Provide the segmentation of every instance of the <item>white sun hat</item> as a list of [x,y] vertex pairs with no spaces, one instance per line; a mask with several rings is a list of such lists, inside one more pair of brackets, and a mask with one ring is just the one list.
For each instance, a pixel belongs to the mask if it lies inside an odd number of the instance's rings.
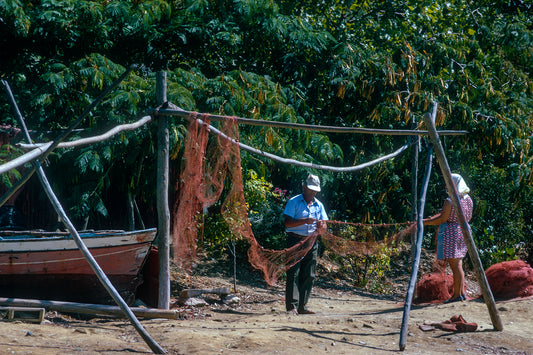
[[464,195],[469,193],[470,189],[469,188],[464,180],[461,175],[454,173],[453,172],[452,177],[455,185],[460,196],[464,196]]
[[310,190],[318,192],[321,191],[320,184],[320,180],[318,176],[311,174],[309,174],[306,179],[305,184]]

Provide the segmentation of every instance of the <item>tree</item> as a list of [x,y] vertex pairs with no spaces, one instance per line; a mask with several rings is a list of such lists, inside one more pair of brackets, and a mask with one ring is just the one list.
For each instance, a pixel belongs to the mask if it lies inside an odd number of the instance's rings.
[[[532,5],[522,0],[475,1],[469,0],[312,1],[260,0],[113,1],[47,0],[36,3],[7,0],[0,2],[0,22],[1,78],[9,80],[31,129],[42,132],[64,128],[114,79],[133,63],[142,65],[85,121],[81,136],[131,119],[154,105],[154,72],[163,68],[169,72],[169,100],[183,109],[264,119],[341,126],[385,128],[410,128],[419,123],[434,101],[438,103],[437,128],[469,130],[468,136],[443,139],[452,169],[471,178],[474,201],[486,211],[499,209],[497,198],[492,200],[490,188],[505,180],[510,205],[520,218],[511,220],[503,213],[495,219],[481,209],[473,222],[479,241],[488,236],[485,226],[491,224],[496,245],[532,240],[531,209],[533,166],[531,139],[533,103]],[[61,165],[57,188],[72,197],[69,206],[80,213],[80,220],[97,211],[113,213],[111,200],[132,193],[148,201],[152,198],[150,168],[153,145],[151,129],[145,129],[97,146],[57,153],[51,157],[51,171],[62,157],[76,163]],[[380,222],[409,220],[410,162],[406,156],[353,175],[323,172],[325,201],[347,219]],[[390,152],[407,141],[402,137],[325,134],[269,128],[241,127],[241,139],[246,143],[276,154],[324,164],[357,164]],[[252,170],[279,188],[297,191],[302,169],[272,163],[244,154],[243,170]],[[172,124],[173,167],[178,171],[185,121],[175,119]],[[427,201],[441,201],[442,186],[435,172]],[[0,104],[6,123],[14,123],[5,98],[0,97]],[[75,183],[93,192],[87,200],[80,191],[71,188]],[[511,242],[505,234],[511,229],[517,238]]]

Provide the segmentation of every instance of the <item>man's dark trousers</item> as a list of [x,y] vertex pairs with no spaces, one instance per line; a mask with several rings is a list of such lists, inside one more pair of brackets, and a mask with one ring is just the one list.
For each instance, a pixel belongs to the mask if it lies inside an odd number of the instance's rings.
[[[306,306],[315,280],[318,250],[318,243],[315,242],[313,246],[301,261],[287,271],[286,292],[285,296],[286,304],[286,310],[289,311],[295,309],[300,313],[306,310]],[[301,241],[303,237],[299,237],[295,236],[290,233],[287,240],[287,246],[290,247]]]

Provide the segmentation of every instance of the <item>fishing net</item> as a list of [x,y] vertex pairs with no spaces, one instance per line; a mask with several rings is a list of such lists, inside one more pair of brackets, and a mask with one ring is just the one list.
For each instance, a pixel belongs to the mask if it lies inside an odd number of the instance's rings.
[[[189,118],[190,122],[184,150],[183,167],[178,188],[179,196],[174,207],[173,216],[174,260],[177,265],[189,270],[193,267],[197,260],[196,248],[199,234],[202,230],[202,217],[207,208],[220,199],[224,192],[221,213],[231,232],[238,238],[244,238],[249,242],[248,259],[251,265],[260,271],[268,284],[273,285],[282,273],[297,263],[305,256],[320,236],[324,246],[339,255],[370,254],[379,247],[391,246],[411,234],[415,225],[411,224],[407,229],[407,224],[374,225],[329,221],[327,230],[322,230],[302,239],[300,243],[286,249],[278,250],[267,249],[260,245],[254,236],[250,223],[244,194],[240,155],[238,126],[235,119],[228,119],[221,123],[220,133],[214,138],[209,139],[209,115],[204,115],[199,119],[194,112]],[[401,232],[387,233],[376,233],[377,228],[390,230],[401,225]]]
[[[500,300],[506,300],[516,298],[521,298],[533,296],[533,269],[525,262],[521,260],[513,260],[498,263],[491,266],[485,272],[488,284],[495,299]],[[436,271],[425,275],[417,282],[416,291],[416,296],[413,303],[417,304],[424,303],[440,303],[450,298],[453,294],[453,276],[450,274],[446,274],[444,264],[435,264]]]
[[500,300],[525,297],[533,296],[533,269],[525,262],[521,260],[513,260],[495,264],[489,267],[485,272],[487,279],[489,285],[495,298]]
[[443,270],[439,272],[434,272],[423,275],[416,285],[416,294],[413,300],[413,304],[432,303],[441,303],[449,299],[453,294],[453,275],[447,274]]

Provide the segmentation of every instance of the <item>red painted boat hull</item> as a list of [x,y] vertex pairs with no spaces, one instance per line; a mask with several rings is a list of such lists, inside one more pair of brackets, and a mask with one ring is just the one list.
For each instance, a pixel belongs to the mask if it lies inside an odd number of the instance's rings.
[[[31,298],[80,302],[110,304],[114,302],[96,276],[90,265],[85,259],[72,238],[68,236],[53,236],[47,235],[43,237],[33,236],[28,237],[18,236],[9,238],[5,236],[0,242],[0,295],[4,297]],[[156,234],[155,228],[150,230],[127,232],[108,232],[80,234],[84,243],[113,285],[130,305],[134,300],[137,287],[142,283],[142,277],[139,272],[144,264]]]

